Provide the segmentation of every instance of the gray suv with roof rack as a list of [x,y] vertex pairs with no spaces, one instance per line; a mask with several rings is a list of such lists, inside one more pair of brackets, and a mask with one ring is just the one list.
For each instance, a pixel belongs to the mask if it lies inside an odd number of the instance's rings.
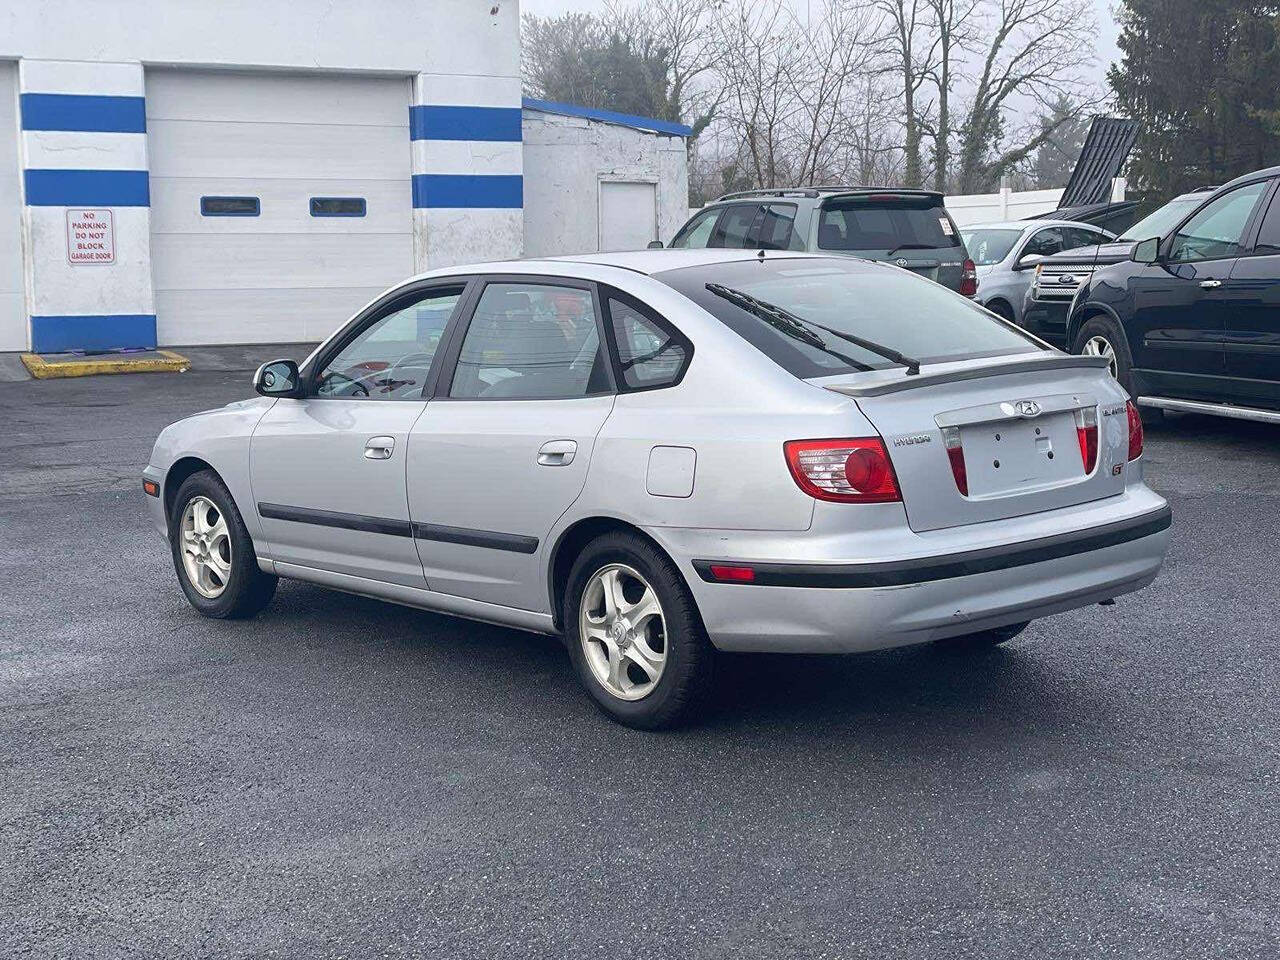
[[955,223],[944,208],[943,195],[934,191],[835,185],[761,189],[725,194],[693,215],[668,245],[674,248],[717,248],[808,251],[854,256],[869,260],[888,262],[942,284],[970,298],[977,293],[977,275]]

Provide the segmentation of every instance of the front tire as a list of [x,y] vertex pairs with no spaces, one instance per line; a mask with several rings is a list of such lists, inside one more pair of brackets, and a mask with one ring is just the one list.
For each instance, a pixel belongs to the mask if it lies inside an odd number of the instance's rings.
[[1108,316],[1094,316],[1085,323],[1077,335],[1071,351],[1081,355],[1102,356],[1108,360],[1111,374],[1124,388],[1132,398],[1136,398],[1132,374],[1133,362],[1127,339],[1121,327]]
[[182,483],[174,500],[174,511],[169,520],[169,536],[172,555],[179,582],[191,605],[204,616],[219,619],[238,619],[253,617],[271,601],[279,579],[263,572],[258,566],[251,538],[230,492],[214,472],[205,470],[193,474]]
[[678,726],[698,715],[710,690],[715,651],[707,637],[692,596],[672,561],[648,541],[628,533],[611,533],[592,541],[577,559],[570,572],[561,611],[571,658],[582,683],[602,710],[624,725],[651,730]]

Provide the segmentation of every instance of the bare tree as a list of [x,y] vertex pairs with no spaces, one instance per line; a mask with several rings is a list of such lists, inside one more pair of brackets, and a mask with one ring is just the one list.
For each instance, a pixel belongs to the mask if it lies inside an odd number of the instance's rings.
[[890,61],[886,68],[898,76],[902,91],[902,110],[904,166],[903,178],[906,186],[918,186],[923,182],[921,156],[921,125],[917,105],[917,94],[936,66],[937,35],[930,30],[929,0],[873,0],[874,7],[885,17],[887,24],[882,41]]
[[975,19],[981,0],[928,0],[932,21],[929,29],[936,37],[936,58],[929,76],[936,90],[937,98],[936,121],[929,132],[934,142],[933,161],[933,176],[936,191],[945,192],[949,185],[952,128],[951,111],[951,93],[957,77],[960,64],[976,39]]
[[[979,29],[988,38],[977,60],[975,76],[963,122],[956,187],[961,192],[977,192],[995,187],[1000,177],[1022,163],[1062,125],[1088,108],[1088,84],[1082,69],[1092,60],[1094,27],[1090,0],[988,0]],[[1038,118],[1063,101],[1076,104],[1076,109],[1057,112],[1051,122],[1041,125]],[[1015,111],[1026,118],[1014,136],[1006,137],[1004,126]]]

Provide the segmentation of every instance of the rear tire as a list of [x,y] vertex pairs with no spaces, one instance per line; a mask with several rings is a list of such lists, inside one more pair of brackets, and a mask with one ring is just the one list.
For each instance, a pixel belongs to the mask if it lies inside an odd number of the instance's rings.
[[169,519],[169,537],[172,555],[179,582],[191,605],[204,616],[219,619],[240,619],[255,616],[271,601],[279,579],[259,569],[251,538],[232,496],[215,472],[204,470],[191,475],[181,485],[174,501],[174,513]]
[[1028,621],[936,641],[937,645],[946,650],[957,652],[975,652],[988,649],[1002,644],[1021,634],[1029,625]]
[[1112,375],[1132,397],[1136,399],[1132,374],[1133,360],[1125,333],[1116,322],[1107,316],[1096,316],[1089,319],[1078,333],[1072,346],[1072,352],[1081,355],[1105,356],[1110,362]]
[[675,727],[691,720],[703,710],[711,687],[715,655],[690,592],[674,563],[653,544],[635,535],[620,532],[605,534],[588,544],[571,568],[562,605],[562,620],[571,658],[580,679],[597,705],[610,717],[628,726],[650,730]]
[[1012,307],[1003,301],[995,301],[986,308],[1008,322],[1017,324]]

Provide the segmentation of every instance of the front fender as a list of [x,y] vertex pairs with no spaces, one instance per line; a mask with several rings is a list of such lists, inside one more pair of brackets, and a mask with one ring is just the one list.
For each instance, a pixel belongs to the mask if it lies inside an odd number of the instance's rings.
[[[189,467],[199,468],[198,460],[216,471],[230,492],[251,534],[256,537],[262,532],[254,505],[249,466],[250,441],[257,424],[276,401],[268,398],[253,398],[183,419],[165,428],[155,442],[146,473],[161,478],[161,504],[169,505],[183,479],[193,471]],[[175,471],[173,467],[183,464],[183,469]]]
[[1100,314],[1106,315],[1115,322],[1127,335],[1127,331],[1118,313],[1111,305],[1099,300],[1091,299],[1092,289],[1086,289],[1085,293],[1073,303],[1067,324],[1066,333],[1066,345],[1069,352],[1082,326],[1087,318]]

